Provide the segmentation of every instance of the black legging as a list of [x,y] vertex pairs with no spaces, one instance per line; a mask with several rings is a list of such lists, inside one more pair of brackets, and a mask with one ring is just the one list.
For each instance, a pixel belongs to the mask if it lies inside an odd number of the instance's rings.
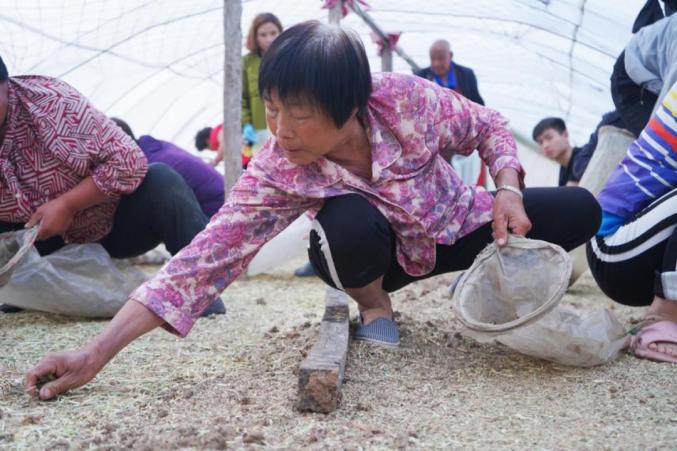
[[[128,195],[122,196],[114,217],[112,231],[98,242],[115,258],[127,258],[141,255],[163,242],[170,253],[174,255],[192,241],[193,237],[206,227],[208,220],[201,209],[193,192],[180,175],[167,165],[160,163],[155,163],[150,165],[144,180],[136,190]],[[41,255],[47,255],[63,247],[65,243],[61,237],[54,237],[36,243],[36,247]],[[23,228],[23,224],[0,222],[0,233]]]
[[592,274],[603,292],[616,302],[633,306],[644,306],[652,303],[654,296],[672,300],[677,299],[677,189],[669,192],[638,213],[612,235],[605,237],[595,237],[587,244],[587,257]]
[[[436,264],[432,272],[423,276],[412,276],[406,273],[396,260],[395,237],[386,218],[361,195],[349,194],[328,199],[318,214],[310,238],[309,257],[319,276],[328,284],[336,288],[335,276],[344,288],[361,288],[384,275],[383,288],[389,292],[395,291],[414,281],[445,273],[467,269],[485,246],[493,241],[491,222],[460,239],[450,246],[438,244],[436,248]],[[599,206],[592,194],[583,188],[566,187],[562,188],[532,188],[524,190],[524,203],[526,212],[533,226],[527,237],[555,243],[567,250],[573,249],[589,240],[598,229],[601,215]],[[325,256],[327,244],[330,255],[328,260]],[[326,246],[323,252],[322,243]]]

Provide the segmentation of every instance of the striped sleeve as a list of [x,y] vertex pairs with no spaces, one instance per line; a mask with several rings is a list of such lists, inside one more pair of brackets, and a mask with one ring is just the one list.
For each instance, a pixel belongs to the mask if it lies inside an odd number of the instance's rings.
[[623,218],[628,219],[655,200],[677,187],[677,83],[674,84],[654,113],[638,139],[631,144],[625,157],[608,180],[606,185],[599,195],[599,201],[604,211]]

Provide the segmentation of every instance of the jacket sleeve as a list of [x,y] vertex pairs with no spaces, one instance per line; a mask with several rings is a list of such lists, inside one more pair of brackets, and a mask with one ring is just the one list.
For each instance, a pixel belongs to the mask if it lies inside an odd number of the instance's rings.
[[234,186],[228,199],[221,209],[214,215],[205,229],[195,237],[191,243],[173,257],[154,278],[143,284],[130,295],[130,299],[141,303],[165,321],[164,328],[181,336],[187,335],[200,313],[234,280],[240,275],[262,246],[285,228],[305,211],[318,205],[319,200],[303,198],[283,192],[245,172]]
[[643,208],[677,187],[677,81],[659,104],[658,110],[653,115],[637,140],[630,145],[624,158],[608,179],[605,186],[598,195],[599,200],[603,210],[620,218],[628,219]]
[[520,176],[521,183],[523,186],[524,171],[517,157],[517,148],[515,140],[508,127],[506,119],[497,112],[473,102],[452,90],[444,89],[432,84],[427,89],[434,89],[436,94],[435,129],[438,134],[439,150],[446,158],[451,154],[470,155],[476,148],[482,160],[487,164],[491,174],[494,179],[499,171],[508,167],[515,169]]

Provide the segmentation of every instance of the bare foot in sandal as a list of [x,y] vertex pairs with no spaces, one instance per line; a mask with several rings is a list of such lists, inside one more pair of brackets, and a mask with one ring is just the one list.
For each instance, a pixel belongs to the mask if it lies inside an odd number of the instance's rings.
[[642,358],[665,362],[677,363],[677,302],[656,297],[653,302],[648,311],[644,322],[637,334],[632,339],[631,344],[631,348],[636,356]]

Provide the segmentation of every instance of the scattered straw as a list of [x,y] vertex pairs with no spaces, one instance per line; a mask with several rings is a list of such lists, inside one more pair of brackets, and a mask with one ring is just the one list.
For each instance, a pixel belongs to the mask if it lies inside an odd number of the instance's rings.
[[[31,400],[20,391],[20,374],[46,353],[80,346],[104,327],[105,321],[84,321],[39,314],[0,315],[0,448],[92,448],[125,447],[154,449],[247,447],[339,449],[542,448],[671,448],[677,443],[677,406],[674,401],[677,366],[655,364],[626,356],[610,366],[588,369],[570,369],[520,356],[500,345],[482,345],[459,335],[445,292],[450,277],[438,277],[406,287],[394,296],[402,337],[402,347],[394,351],[351,342],[341,408],[329,415],[303,414],[293,411],[298,367],[317,332],[323,309],[324,286],[316,279],[292,279],[287,275],[295,265],[291,264],[281,274],[238,281],[224,293],[229,313],[224,317],[200,320],[188,339],[180,340],[163,331],[154,331],[125,349],[91,384],[49,403]],[[608,303],[588,276],[566,296],[565,302],[584,308]],[[642,315],[641,309],[615,309],[626,323]]]

